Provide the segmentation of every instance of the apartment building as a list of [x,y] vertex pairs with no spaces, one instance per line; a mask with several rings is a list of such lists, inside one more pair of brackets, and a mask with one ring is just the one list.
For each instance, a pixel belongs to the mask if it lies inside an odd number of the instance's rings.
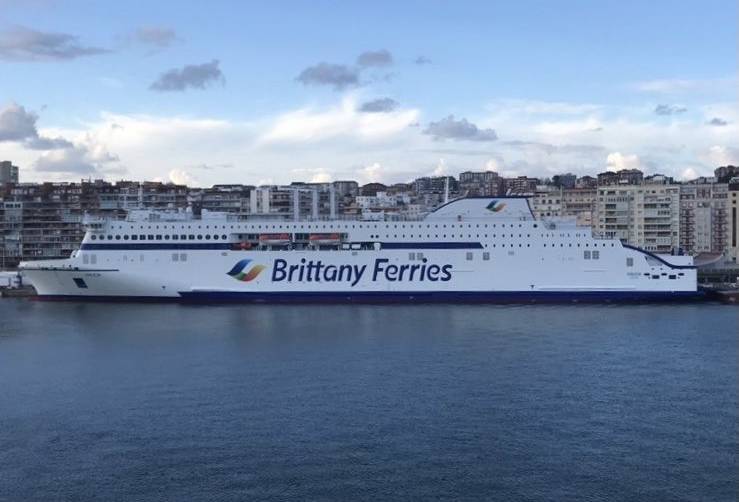
[[680,186],[680,246],[683,251],[689,254],[708,253],[724,253],[728,246],[729,215],[728,200],[728,184],[722,183],[704,183],[702,184],[685,184]]
[[594,230],[604,237],[620,239],[624,242],[653,252],[668,253],[678,251],[680,244],[680,185],[635,185],[626,184],[599,187],[595,206],[597,216],[594,220]]

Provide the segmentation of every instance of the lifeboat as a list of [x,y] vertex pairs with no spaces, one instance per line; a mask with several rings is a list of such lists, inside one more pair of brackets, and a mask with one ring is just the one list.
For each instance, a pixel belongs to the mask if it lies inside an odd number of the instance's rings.
[[309,242],[313,244],[320,245],[336,245],[341,243],[341,235],[337,233],[319,233],[315,234],[309,234]]
[[259,243],[265,245],[285,245],[290,244],[291,240],[291,235],[287,233],[272,233],[268,234],[259,234]]

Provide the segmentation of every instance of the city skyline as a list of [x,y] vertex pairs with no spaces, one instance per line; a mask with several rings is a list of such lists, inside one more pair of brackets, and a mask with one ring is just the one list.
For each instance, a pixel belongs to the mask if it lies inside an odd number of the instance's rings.
[[284,184],[295,180],[314,181],[404,182],[419,177],[490,169],[509,177],[524,175],[544,178],[568,172],[581,175],[628,168],[661,173],[682,180],[711,175],[717,166],[739,163],[736,88],[736,27],[734,2],[703,2],[590,5],[573,1],[568,9],[535,2],[513,5],[486,3],[377,3],[370,6],[291,3],[286,17],[284,5],[217,3],[206,8],[190,4],[112,5],[40,1],[30,3],[0,0],[0,61],[3,71],[0,99],[0,158],[14,160],[24,181],[71,181],[87,178],[158,180],[205,186],[221,183]]

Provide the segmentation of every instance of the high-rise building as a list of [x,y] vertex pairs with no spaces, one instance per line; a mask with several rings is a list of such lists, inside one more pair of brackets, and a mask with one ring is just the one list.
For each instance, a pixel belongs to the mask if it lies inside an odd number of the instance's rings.
[[595,211],[595,204],[597,197],[597,188],[572,188],[563,190],[562,194],[561,211],[562,216],[575,217],[578,225],[590,227],[593,226],[593,215]]
[[0,161],[0,184],[11,184],[9,183],[17,184],[19,181],[19,168],[11,163],[11,161]]
[[552,176],[552,184],[557,187],[569,189],[575,187],[577,179],[577,175],[570,173],[560,174]]
[[505,193],[509,195],[533,195],[536,191],[536,189],[540,182],[539,179],[525,176],[519,176],[515,178],[506,178],[504,181]]
[[735,262],[739,262],[739,177],[735,177],[730,180],[728,187],[727,207],[729,211],[728,248],[728,256],[731,261]]
[[444,193],[447,191],[451,194],[457,192],[459,188],[457,180],[452,176],[435,176],[433,177],[421,177],[414,180],[415,192],[419,195],[434,193]]
[[503,181],[495,171],[484,171],[476,172],[468,171],[459,174],[459,190],[464,194],[471,196],[496,196],[500,195],[502,189]]
[[309,219],[334,218],[338,215],[336,193],[331,184],[319,184],[322,186],[313,186],[313,184],[295,184],[288,186],[261,186],[251,190],[249,198],[249,216],[254,217],[294,220]]
[[537,218],[558,217],[562,216],[562,202],[563,190],[553,185],[544,185],[538,187],[534,196],[529,199],[530,206],[532,211]]
[[697,254],[702,252],[723,253],[727,251],[728,241],[728,185],[724,183],[706,183],[704,184],[686,184],[680,186],[680,246],[683,251],[689,254]]
[[643,181],[643,172],[637,169],[624,169],[616,172],[608,171],[597,174],[597,181],[599,186],[610,185],[640,185]]
[[597,233],[609,238],[618,238],[627,243],[653,252],[668,253],[678,250],[680,243],[680,185],[636,185],[626,184],[601,187],[598,190],[596,205],[596,217],[594,228]]

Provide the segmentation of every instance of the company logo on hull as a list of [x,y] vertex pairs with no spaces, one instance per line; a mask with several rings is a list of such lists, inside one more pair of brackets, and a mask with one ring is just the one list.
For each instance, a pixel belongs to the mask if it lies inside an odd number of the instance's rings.
[[249,259],[245,259],[239,261],[227,274],[235,279],[245,282],[249,282],[255,279],[267,266],[262,265],[255,265],[245,272],[244,269],[253,261]]
[[495,212],[499,212],[503,210],[505,208],[506,204],[501,202],[497,200],[493,200],[485,207],[490,211]]

